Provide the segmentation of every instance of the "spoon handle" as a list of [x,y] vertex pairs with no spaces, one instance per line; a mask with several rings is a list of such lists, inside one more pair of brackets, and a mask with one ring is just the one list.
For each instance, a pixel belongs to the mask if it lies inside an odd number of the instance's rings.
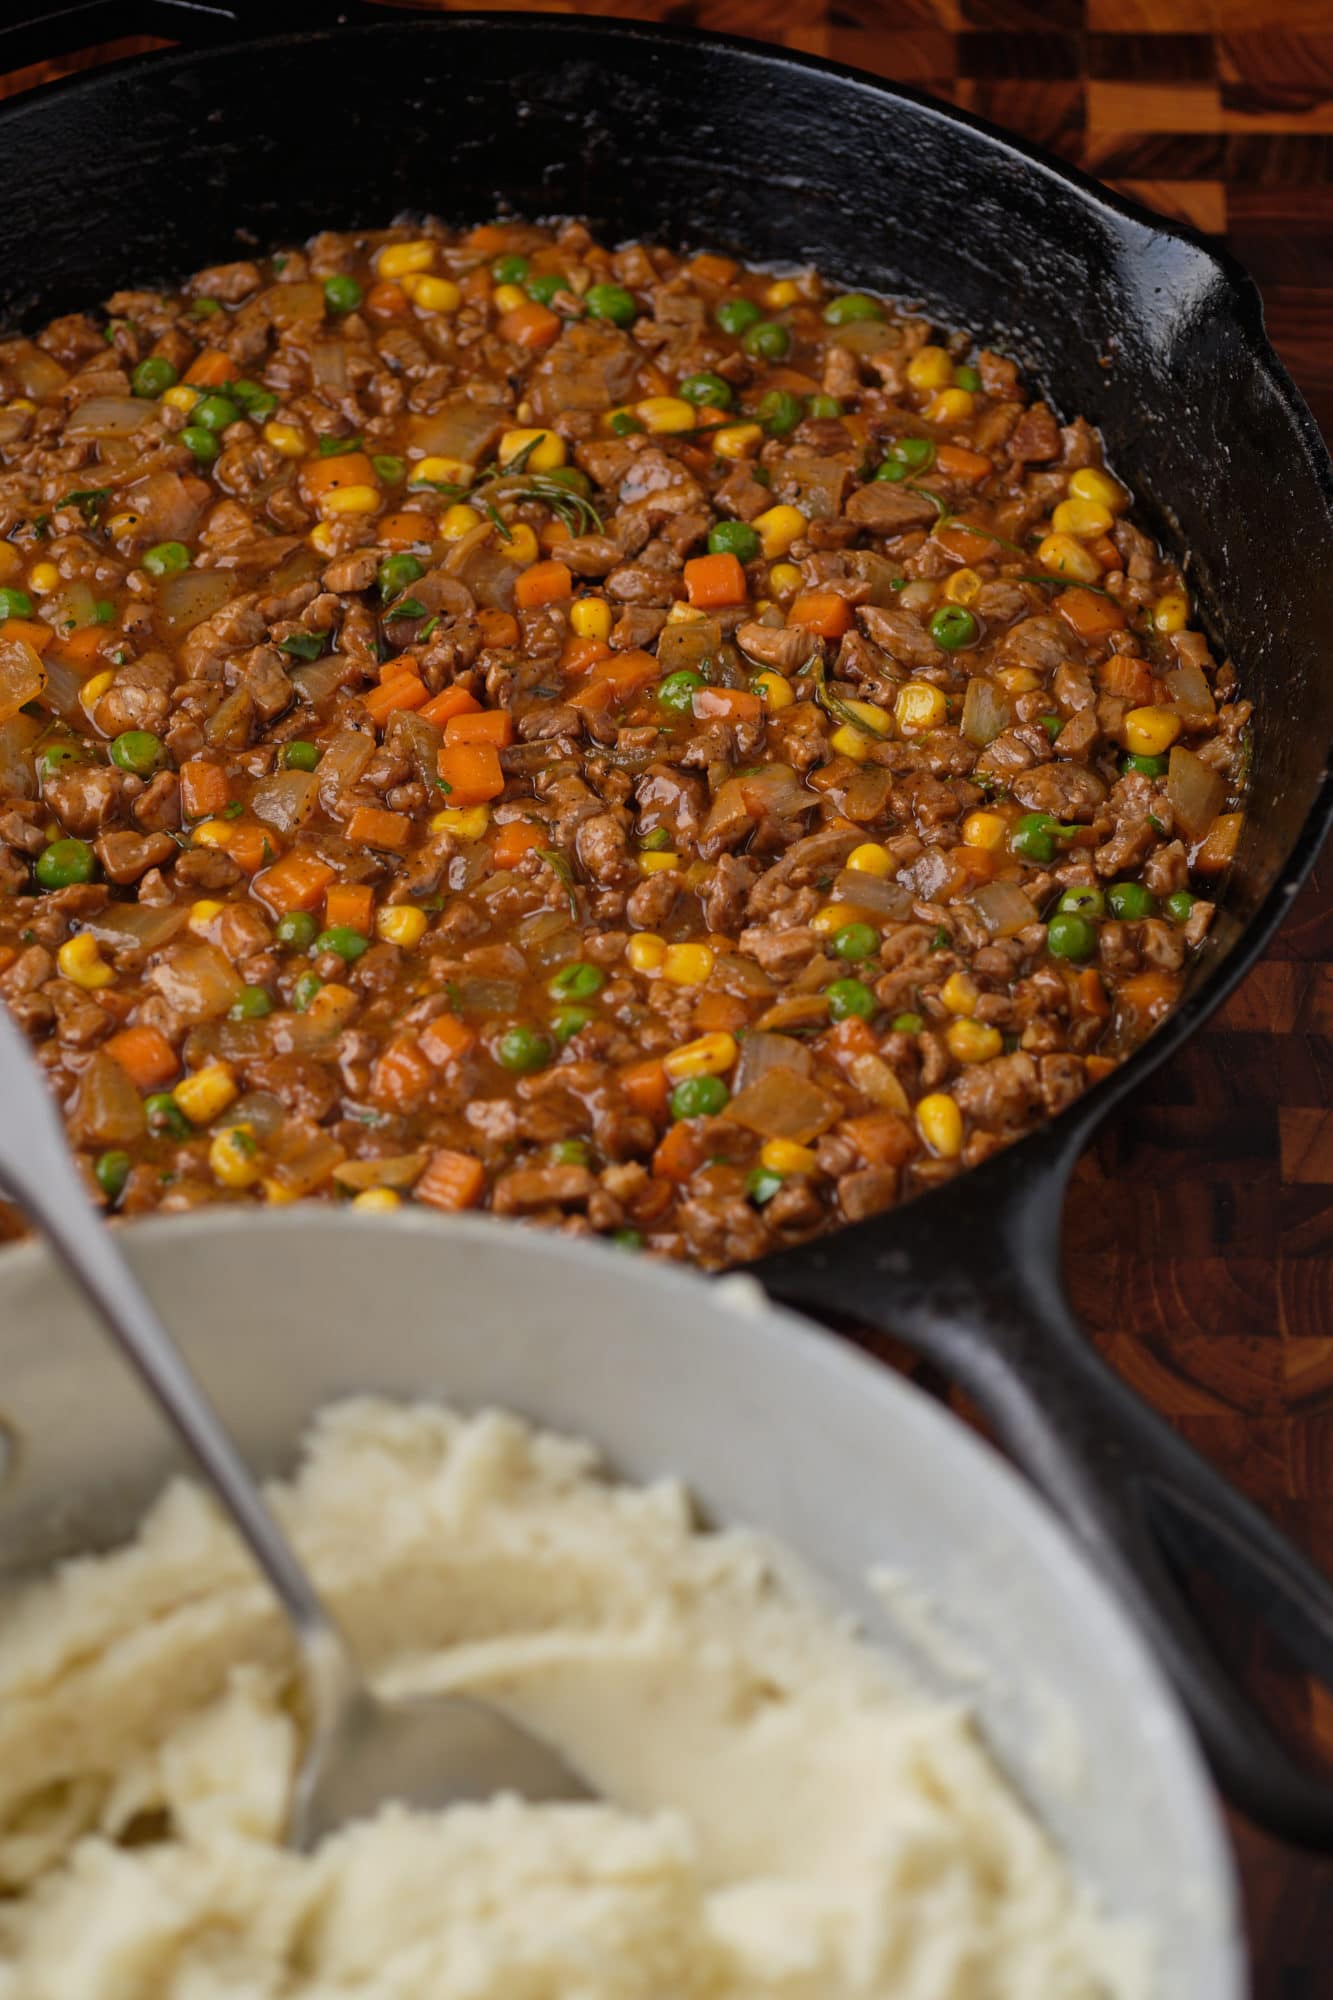
[[327,1663],[333,1651],[345,1652],[337,1629],[263,1499],[252,1476],[135,1277],[116,1240],[89,1202],[69,1151],[49,1088],[4,1006],[0,1004],[0,1186],[47,1237],[212,1486],[297,1629],[306,1654]]

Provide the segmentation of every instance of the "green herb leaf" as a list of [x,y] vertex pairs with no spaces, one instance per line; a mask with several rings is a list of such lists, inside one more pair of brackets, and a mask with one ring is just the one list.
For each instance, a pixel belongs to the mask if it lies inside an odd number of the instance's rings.
[[504,541],[511,544],[514,539],[512,532],[493,502],[486,500],[484,504],[485,513]]
[[350,454],[360,449],[362,440],[359,435],[348,438],[335,438],[326,434],[319,437],[318,444],[319,457],[333,457]]
[[111,489],[107,487],[74,490],[64,496],[58,504],[62,507],[76,505],[84,515],[86,520],[92,521],[110,496]]
[[325,647],[325,634],[297,631],[278,642],[279,650],[303,661],[310,662],[320,657]]
[[411,596],[401,599],[384,613],[386,620],[396,620],[404,618],[419,618],[428,616],[428,608],[416,598]]

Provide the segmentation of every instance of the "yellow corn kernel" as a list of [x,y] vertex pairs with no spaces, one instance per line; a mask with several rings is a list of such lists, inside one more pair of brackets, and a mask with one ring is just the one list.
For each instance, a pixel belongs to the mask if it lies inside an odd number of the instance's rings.
[[704,610],[690,606],[684,599],[673,601],[668,611],[667,622],[673,624],[698,623],[704,621],[708,615]]
[[224,1128],[215,1135],[209,1149],[209,1165],[214,1177],[222,1186],[238,1191],[252,1187],[261,1177],[262,1170],[257,1157],[258,1150],[252,1127],[247,1123],[241,1122]]
[[232,1103],[238,1094],[238,1087],[232,1072],[224,1063],[213,1063],[184,1078],[171,1093],[175,1102],[195,1126],[209,1123]]
[[638,865],[641,873],[648,874],[659,872],[675,872],[680,868],[681,860],[679,853],[667,850],[644,850],[638,854]]
[[427,928],[429,919],[425,910],[405,904],[382,907],[376,912],[375,927],[377,936],[382,940],[409,950],[419,943]]
[[641,973],[659,972],[665,960],[667,949],[665,941],[655,933],[641,932],[631,937],[628,944],[626,955],[632,969]]
[[855,905],[847,902],[833,902],[820,909],[810,920],[810,928],[820,935],[832,935],[849,923],[859,919],[861,912]]
[[462,301],[461,289],[451,280],[431,275],[415,275],[408,294],[415,306],[424,311],[443,314],[452,314],[458,311]]
[[501,543],[505,559],[525,567],[536,561],[539,553],[539,545],[534,531],[524,522],[509,524],[509,538]]
[[795,596],[802,590],[804,581],[800,570],[793,564],[786,562],[776,562],[769,572],[768,585],[777,598],[789,598]]
[[490,807],[484,804],[465,808],[461,807],[443,808],[430,819],[430,829],[434,832],[448,832],[459,838],[471,841],[479,840],[484,836],[490,821]]
[[932,1153],[941,1158],[957,1158],[962,1146],[962,1116],[953,1098],[944,1093],[932,1093],[919,1101],[916,1107],[916,1121],[921,1137]]
[[945,1031],[945,1041],[955,1061],[966,1064],[988,1061],[1002,1053],[1004,1040],[998,1029],[969,1018],[955,1019]]
[[1032,691],[1041,685],[1039,677],[1033,669],[1016,666],[997,670],[995,677],[1009,694],[1018,694]]
[[695,429],[700,421],[698,408],[683,398],[668,396],[657,396],[644,399],[634,405],[634,413],[649,432],[660,434],[682,433]]
[[187,920],[187,928],[198,935],[206,935],[212,925],[222,914],[225,906],[219,901],[212,899],[198,899],[191,905]]
[[57,955],[57,965],[61,976],[83,990],[94,991],[112,984],[116,976],[112,968],[103,960],[96,940],[85,932],[72,937],[60,946]]
[[481,517],[470,507],[462,503],[456,503],[448,508],[440,522],[440,533],[445,540],[456,540],[469,533],[480,524]]
[[665,1057],[664,1066],[673,1084],[689,1077],[721,1074],[734,1066],[738,1053],[738,1046],[732,1034],[726,1031],[712,1031],[678,1047]]
[[167,389],[160,398],[161,402],[183,414],[188,414],[201,398],[201,392],[189,384],[179,383]]
[[764,440],[764,432],[758,424],[738,424],[725,427],[714,434],[712,441],[712,448],[715,455],[725,460],[733,461],[738,460],[757,450]]
[[963,567],[952,574],[942,586],[942,595],[947,602],[969,606],[981,592],[983,581],[978,572],[969,567]]
[[684,872],[683,880],[687,888],[698,891],[709,879],[712,872],[712,864],[699,858],[690,863]]
[[771,507],[755,517],[750,524],[760,536],[763,554],[770,560],[785,556],[793,543],[805,534],[808,524],[807,517],[797,508],[787,503]]
[[79,691],[79,701],[90,720],[97,705],[113,684],[115,677],[114,671],[107,669],[93,676],[83,684]]
[[715,962],[715,954],[709,946],[694,941],[668,945],[662,968],[662,977],[669,982],[682,987],[702,986],[707,982]]
[[1162,706],[1145,706],[1130,710],[1124,717],[1123,731],[1126,749],[1133,754],[1156,757],[1164,754],[1176,740],[1181,730],[1181,719],[1172,709]]
[[924,414],[927,420],[940,425],[957,425],[968,421],[973,414],[975,403],[974,394],[964,389],[951,387],[942,390],[933,397]]
[[887,711],[868,701],[859,699],[845,699],[839,704],[856,716],[859,722],[876,735],[882,737],[889,734],[891,727],[891,718]]
[[310,532],[307,539],[311,546],[319,553],[326,556],[335,554],[336,542],[332,524],[327,521],[320,521]]
[[1056,534],[1067,534],[1079,539],[1093,539],[1107,532],[1114,523],[1111,510],[1098,501],[1079,497],[1074,497],[1059,503],[1052,513],[1052,527]]
[[796,304],[801,298],[800,287],[790,279],[780,279],[770,284],[763,293],[763,303],[772,310],[781,310]]
[[232,835],[230,823],[216,819],[210,819],[200,823],[191,830],[191,840],[194,845],[223,850],[229,845]]
[[492,295],[492,300],[497,313],[506,314],[515,310],[527,303],[527,295],[520,286],[512,284],[503,284],[496,287]]
[[373,1213],[389,1213],[402,1207],[401,1196],[392,1188],[380,1186],[366,1188],[353,1197],[350,1206],[361,1211]]
[[8,411],[23,413],[33,413],[38,405],[31,399],[26,397],[18,397],[10,400],[4,407]]
[[433,455],[422,458],[409,471],[409,485],[429,482],[449,485],[468,486],[473,478],[474,466],[469,462],[441,455]]
[[524,469],[535,472],[550,471],[566,465],[567,452],[564,440],[555,431],[529,428],[517,428],[503,432],[498,449],[498,462],[502,469],[524,454]]
[[376,511],[381,503],[381,494],[376,487],[365,484],[355,484],[347,486],[327,489],[320,497],[319,505],[323,515],[367,515]]
[[1043,539],[1036,554],[1040,565],[1049,572],[1083,583],[1094,583],[1101,577],[1101,568],[1095,557],[1070,535],[1053,533]]
[[131,510],[124,510],[110,516],[106,523],[108,533],[114,540],[134,533],[141,523],[141,515]]
[[435,264],[436,244],[426,238],[385,245],[379,253],[376,264],[377,274],[385,280],[397,280],[409,275],[429,270]]
[[1111,476],[1102,469],[1089,467],[1077,470],[1069,479],[1069,492],[1074,497],[1100,504],[1115,514],[1127,506],[1129,501],[1128,492]]
[[28,588],[35,595],[46,595],[58,588],[61,580],[59,571],[55,563],[50,561],[36,563],[27,575]]
[[865,761],[869,757],[874,739],[850,723],[844,723],[830,735],[830,747],[843,756],[857,762]]
[[266,442],[283,456],[293,458],[304,457],[309,449],[307,436],[298,425],[277,421],[270,421],[265,424],[263,434]]
[[575,634],[580,637],[606,641],[612,628],[613,616],[609,604],[603,599],[590,596],[579,599],[572,605],[570,613],[570,625]]
[[936,345],[925,345],[916,352],[907,365],[906,374],[909,385],[919,392],[945,390],[952,381],[954,364],[946,350]]
[[850,869],[883,878],[893,875],[897,866],[888,849],[881,844],[868,842],[857,846],[848,857],[847,865]]
[[964,819],[962,830],[964,844],[975,849],[996,850],[1003,843],[1006,830],[1006,820],[1000,813],[980,810],[970,814]]
[[356,1012],[360,1003],[357,994],[343,983],[329,982],[315,994],[306,1011],[307,1019],[328,1028],[340,1026]]
[[298,1199],[294,1191],[275,1178],[265,1178],[262,1184],[264,1197],[267,1203],[275,1206],[291,1204]]
[[920,733],[943,727],[948,717],[947,703],[943,691],[929,682],[910,681],[900,690],[895,705],[895,715],[900,729],[905,733]]
[[814,1173],[817,1164],[815,1152],[810,1148],[787,1139],[778,1138],[768,1140],[763,1146],[760,1153],[760,1163],[767,1171],[783,1175]]
[[970,1016],[976,1005],[979,995],[975,982],[966,973],[955,971],[948,978],[940,990],[940,1000],[949,1012],[961,1016]]
[[1188,622],[1189,609],[1188,600],[1184,592],[1172,591],[1163,594],[1153,606],[1152,619],[1155,629],[1164,634],[1174,634],[1183,630]]
[[794,704],[795,695],[789,681],[781,674],[774,670],[768,669],[756,675],[751,685],[753,690],[758,693],[768,709],[774,713],[780,711]]

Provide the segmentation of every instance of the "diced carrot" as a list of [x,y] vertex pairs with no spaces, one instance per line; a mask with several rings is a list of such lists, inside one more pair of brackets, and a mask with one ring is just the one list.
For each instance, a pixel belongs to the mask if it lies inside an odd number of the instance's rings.
[[985,455],[952,443],[943,443],[936,447],[935,462],[941,471],[952,477],[966,480],[973,483],[983,480],[993,469],[993,461]]
[[561,656],[561,666],[567,672],[584,672],[596,662],[610,657],[611,650],[605,641],[595,637],[574,635],[566,643]]
[[549,553],[556,551],[561,543],[572,538],[572,531],[564,521],[556,518],[547,520],[538,531],[539,545]]
[[346,825],[345,837],[349,843],[392,852],[401,852],[407,845],[411,832],[411,821],[406,814],[367,806],[360,806],[354,811]]
[[645,363],[638,369],[637,386],[640,397],[655,397],[670,393],[674,386],[672,379],[653,363]]
[[235,372],[235,365],[228,354],[220,350],[207,348],[200,351],[190,365],[183,379],[188,384],[195,387],[216,388],[233,379]]
[[449,720],[445,727],[445,741],[448,746],[458,743],[490,743],[498,749],[509,747],[514,741],[514,723],[512,714],[506,709],[480,710],[460,713]]
[[378,485],[378,477],[369,456],[359,451],[304,460],[299,469],[299,483],[302,499],[309,505],[314,505],[324,493],[336,488],[362,485],[374,487]]
[[715,608],[744,603],[748,595],[744,570],[735,554],[721,553],[694,558],[684,564],[684,579],[690,605],[695,608]]
[[1176,1002],[1180,983],[1178,975],[1154,968],[1132,975],[1120,984],[1117,996],[1121,1010],[1132,1014],[1143,1020],[1154,1022],[1162,1018]]
[[15,617],[0,622],[0,639],[24,642],[39,654],[44,652],[55,636],[50,626],[40,621],[33,621]]
[[1084,1058],[1084,1066],[1089,1083],[1094,1083],[1101,1080],[1119,1066],[1116,1059],[1093,1054]]
[[669,1127],[657,1146],[652,1158],[652,1169],[655,1174],[677,1183],[686,1182],[702,1163],[699,1135],[692,1128],[689,1120],[680,1120]]
[[489,255],[509,248],[513,240],[513,225],[492,223],[476,225],[468,234],[464,240],[466,247]]
[[440,1068],[462,1058],[476,1045],[477,1034],[457,1016],[447,1013],[436,1017],[420,1032],[419,1043],[422,1051],[430,1062]]
[[663,1120],[667,1115],[669,1096],[669,1083],[664,1064],[660,1059],[651,1058],[638,1061],[621,1068],[618,1072],[619,1084],[624,1095],[638,1112]]
[[992,559],[999,552],[1000,544],[983,531],[960,523],[935,529],[933,538],[937,545],[962,564],[971,564]]
[[833,592],[813,592],[798,595],[788,610],[788,622],[830,639],[840,638],[851,626],[852,611],[847,599]]
[[986,882],[994,878],[1002,857],[993,850],[963,846],[959,846],[952,851],[950,859],[956,871],[960,872],[972,883]]
[[16,961],[18,955],[17,948],[12,946],[2,946],[0,950],[0,975],[8,970]]
[[468,303],[481,303],[489,300],[493,287],[488,268],[483,265],[475,267],[461,276],[457,281],[464,301]]
[[182,764],[179,771],[182,811],[187,819],[202,819],[221,812],[230,801],[230,785],[226,772],[220,765],[196,758]]
[[426,702],[419,712],[423,719],[439,727],[443,727],[451,717],[478,710],[481,705],[468,690],[456,685],[450,685]]
[[477,613],[477,624],[486,646],[496,648],[517,646],[520,635],[519,624],[512,614],[494,607],[485,607]]
[[257,822],[239,822],[229,826],[225,847],[226,854],[246,873],[252,875],[276,860],[280,849],[278,838],[271,829]]
[[458,807],[485,803],[503,793],[505,782],[497,751],[492,743],[445,743],[439,752],[438,761],[439,776],[447,790],[446,805]]
[[868,1114],[844,1121],[838,1131],[852,1142],[869,1166],[892,1166],[904,1164],[917,1150],[916,1136],[907,1121],[895,1113],[886,1111]]
[[744,1002],[735,996],[705,989],[700,994],[694,1009],[694,1027],[699,1033],[719,1031],[733,1032],[747,1025],[749,1014]]
[[1061,591],[1055,601],[1055,608],[1078,635],[1086,640],[1096,639],[1123,628],[1125,624],[1124,613],[1116,602],[1076,585]]
[[696,719],[723,719],[736,722],[756,719],[764,714],[764,704],[761,696],[746,690],[705,686],[695,690],[692,699],[692,711]]
[[402,1036],[390,1041],[374,1062],[370,1075],[369,1092],[372,1102],[380,1109],[399,1114],[408,1114],[418,1108],[435,1080],[433,1067],[421,1051],[414,1036]]
[[1124,568],[1124,559],[1109,535],[1104,534],[1085,544],[1105,571]]
[[1108,1018],[1112,1012],[1100,971],[1095,967],[1089,966],[1081,969],[1076,975],[1076,982],[1078,1001],[1083,1011],[1099,1018]]
[[738,267],[734,260],[714,253],[700,252],[692,258],[689,268],[692,276],[705,283],[721,286],[729,284],[735,277]]
[[482,1163],[472,1155],[449,1149],[440,1149],[434,1153],[424,1173],[415,1185],[414,1196],[418,1201],[445,1211],[461,1211],[477,1206],[486,1190],[486,1173]]
[[378,545],[401,549],[417,544],[432,542],[435,538],[435,524],[431,518],[411,509],[391,512],[381,517],[376,524],[376,541]]
[[157,1028],[147,1025],[137,1025],[122,1030],[110,1037],[103,1045],[105,1051],[126,1073],[141,1092],[159,1089],[176,1075],[181,1065],[171,1045]]
[[397,283],[390,281],[380,281],[370,288],[365,297],[365,310],[375,318],[386,319],[402,316],[407,312],[409,302],[406,294]]
[[406,653],[394,657],[382,663],[379,669],[379,680],[381,684],[399,674],[420,675],[419,663],[414,655]]
[[531,350],[546,348],[561,332],[561,321],[555,313],[535,301],[529,301],[504,314],[499,321],[496,330],[500,340]]
[[588,681],[568,696],[568,705],[587,715],[600,714],[610,710],[617,700],[616,687],[609,681]]
[[327,887],[335,878],[336,870],[317,856],[295,848],[256,878],[252,886],[257,897],[280,916],[296,910],[310,910],[320,901]]
[[658,679],[661,672],[660,662],[653,655],[641,649],[631,649],[605,658],[594,663],[587,673],[590,683],[608,683],[623,694],[631,692]]
[[572,595],[573,580],[572,573],[566,564],[556,559],[534,564],[518,576],[515,585],[515,600],[520,610],[527,610],[567,599]]
[[398,672],[363,694],[360,698],[375,725],[380,728],[394,712],[420,709],[429,701],[429,692],[424,683],[414,672]]
[[1113,654],[1097,670],[1098,682],[1105,693],[1125,700],[1135,706],[1151,705],[1154,698],[1154,685],[1151,670],[1146,661],[1124,654]]
[[54,635],[55,651],[62,660],[77,666],[89,666],[97,659],[108,636],[108,628],[94,624],[83,627],[67,635]]
[[1198,872],[1205,874],[1219,874],[1225,871],[1234,860],[1245,818],[1244,812],[1224,813],[1215,818],[1194,858],[1193,865]]
[[368,937],[373,929],[374,891],[370,884],[350,883],[333,883],[327,889],[324,899],[324,921],[327,928],[348,928]]
[[823,1039],[835,1061],[842,1065],[859,1056],[878,1054],[878,1043],[867,1022],[856,1016],[849,1016],[830,1028]]
[[528,821],[518,820],[509,823],[501,828],[492,846],[492,859],[498,869],[511,869],[529,852],[548,843],[550,837],[548,831]]

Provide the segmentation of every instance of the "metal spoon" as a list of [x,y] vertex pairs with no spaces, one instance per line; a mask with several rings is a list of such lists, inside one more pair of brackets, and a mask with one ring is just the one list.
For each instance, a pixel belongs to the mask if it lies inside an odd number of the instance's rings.
[[385,1703],[366,1688],[341,1633],[261,1497],[236,1447],[205,1397],[81,1185],[50,1093],[20,1034],[0,1004],[0,1186],[41,1230],[137,1371],[231,1517],[294,1627],[303,1667],[309,1717],[308,1745],[293,1791],[287,1839],[306,1850],[331,1830],[393,1798],[426,1808],[510,1791],[534,1800],[587,1798],[590,1792],[552,1749],[484,1704],[457,1696]]

